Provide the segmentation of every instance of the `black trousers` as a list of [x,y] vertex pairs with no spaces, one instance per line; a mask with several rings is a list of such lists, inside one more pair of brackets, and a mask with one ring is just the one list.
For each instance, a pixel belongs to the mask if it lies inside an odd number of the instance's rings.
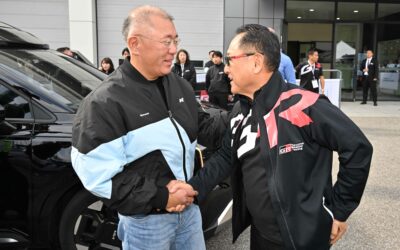
[[228,109],[228,97],[229,93],[209,93],[209,102],[222,108],[226,110]]
[[271,241],[263,237],[255,227],[256,226],[251,226],[250,239],[250,250],[284,250],[284,246]]
[[372,79],[367,77],[363,77],[363,102],[367,102],[368,96],[368,90],[370,87],[373,102],[376,103],[377,101],[377,81],[375,81]]

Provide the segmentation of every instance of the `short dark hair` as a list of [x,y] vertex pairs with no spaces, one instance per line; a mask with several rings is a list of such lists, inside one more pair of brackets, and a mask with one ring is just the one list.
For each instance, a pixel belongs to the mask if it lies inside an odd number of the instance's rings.
[[280,62],[280,45],[278,37],[266,27],[258,24],[247,24],[240,27],[236,30],[236,34],[243,34],[240,40],[240,48],[253,48],[259,53],[263,54],[265,59],[264,62],[265,66],[271,71],[275,71],[278,70]]
[[179,55],[181,52],[185,53],[186,55],[186,60],[185,64],[189,63],[190,61],[189,53],[184,49],[180,49],[176,54],[175,61],[180,64]]
[[126,47],[122,50],[121,55],[124,55],[125,52],[129,52],[127,53],[130,54],[130,52],[128,48]]
[[308,50],[308,54],[307,52],[308,56],[309,56],[313,55],[316,51],[317,52],[319,51],[315,48],[311,48]]
[[215,56],[218,57],[222,58],[223,56],[222,52],[218,51],[214,51],[213,56],[214,58]]

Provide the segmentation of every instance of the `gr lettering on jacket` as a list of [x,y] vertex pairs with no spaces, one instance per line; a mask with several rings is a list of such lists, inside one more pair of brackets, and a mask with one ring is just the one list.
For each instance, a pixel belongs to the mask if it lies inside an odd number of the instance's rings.
[[[290,122],[295,126],[300,127],[306,126],[313,122],[312,120],[303,110],[314,104],[318,100],[319,95],[310,91],[307,91],[299,89],[293,89],[282,93],[276,104],[274,106],[264,117],[265,124],[267,129],[268,139],[271,148],[277,146],[278,142],[278,134],[277,121],[275,111],[283,101],[288,99],[295,95],[300,95],[301,97],[298,102],[278,114],[278,116]],[[251,109],[246,118],[241,114],[240,114],[231,120],[232,134],[236,134],[237,126],[243,125],[242,133],[239,140],[246,140],[238,149],[237,152],[238,158],[255,147],[256,140],[260,135],[260,130],[258,126],[257,132],[252,132],[251,128],[251,124],[246,124],[247,120],[252,114]]]

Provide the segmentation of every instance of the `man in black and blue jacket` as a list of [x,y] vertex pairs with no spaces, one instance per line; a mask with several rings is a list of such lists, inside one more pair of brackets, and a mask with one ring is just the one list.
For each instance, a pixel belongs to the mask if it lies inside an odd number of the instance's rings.
[[[132,11],[124,23],[123,31],[131,56],[96,89],[87,96],[81,104],[74,120],[71,157],[73,167],[85,188],[102,199],[106,205],[117,210],[119,215],[118,236],[122,241],[124,249],[186,249],[201,250],[205,249],[201,216],[198,206],[192,203],[196,193],[189,185],[183,184],[193,176],[195,149],[198,137],[213,143],[218,140],[212,133],[224,130],[224,126],[215,129],[215,124],[197,105],[192,87],[182,78],[171,72],[171,67],[179,40],[171,16],[160,8],[149,6],[141,6]],[[170,185],[177,182],[188,187],[173,193],[169,192]],[[181,213],[167,213],[173,210]]]
[[[372,146],[358,127],[325,97],[284,82],[278,72],[280,57],[279,39],[265,27],[257,24],[251,24],[239,28],[228,49],[225,71],[231,80],[232,93],[240,95],[240,101],[236,103],[230,115],[230,125],[220,149],[189,182],[199,193],[197,199],[200,203],[217,183],[230,175],[232,183],[233,201],[233,240],[235,241],[241,233],[251,224],[250,249],[327,249],[342,237],[347,227],[346,220],[359,204],[367,181],[372,155]],[[332,151],[338,151],[340,166],[337,181],[332,183]]]

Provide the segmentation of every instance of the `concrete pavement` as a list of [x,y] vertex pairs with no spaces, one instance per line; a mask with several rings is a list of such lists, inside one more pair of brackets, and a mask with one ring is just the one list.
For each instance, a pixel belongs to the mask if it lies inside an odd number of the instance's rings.
[[[400,102],[378,102],[378,106],[374,107],[371,102],[363,106],[358,102],[341,102],[341,108],[363,131],[374,147],[374,151],[369,178],[364,194],[363,198],[359,207],[348,220],[349,229],[345,236],[331,249],[369,249],[373,250],[378,249],[399,249],[400,243],[400,131]],[[232,238],[230,224],[225,229],[209,240],[207,242],[207,249],[214,250],[249,249],[249,230],[245,231],[234,245],[231,244]],[[333,176],[335,180],[338,169],[337,153],[334,157],[333,170]]]

